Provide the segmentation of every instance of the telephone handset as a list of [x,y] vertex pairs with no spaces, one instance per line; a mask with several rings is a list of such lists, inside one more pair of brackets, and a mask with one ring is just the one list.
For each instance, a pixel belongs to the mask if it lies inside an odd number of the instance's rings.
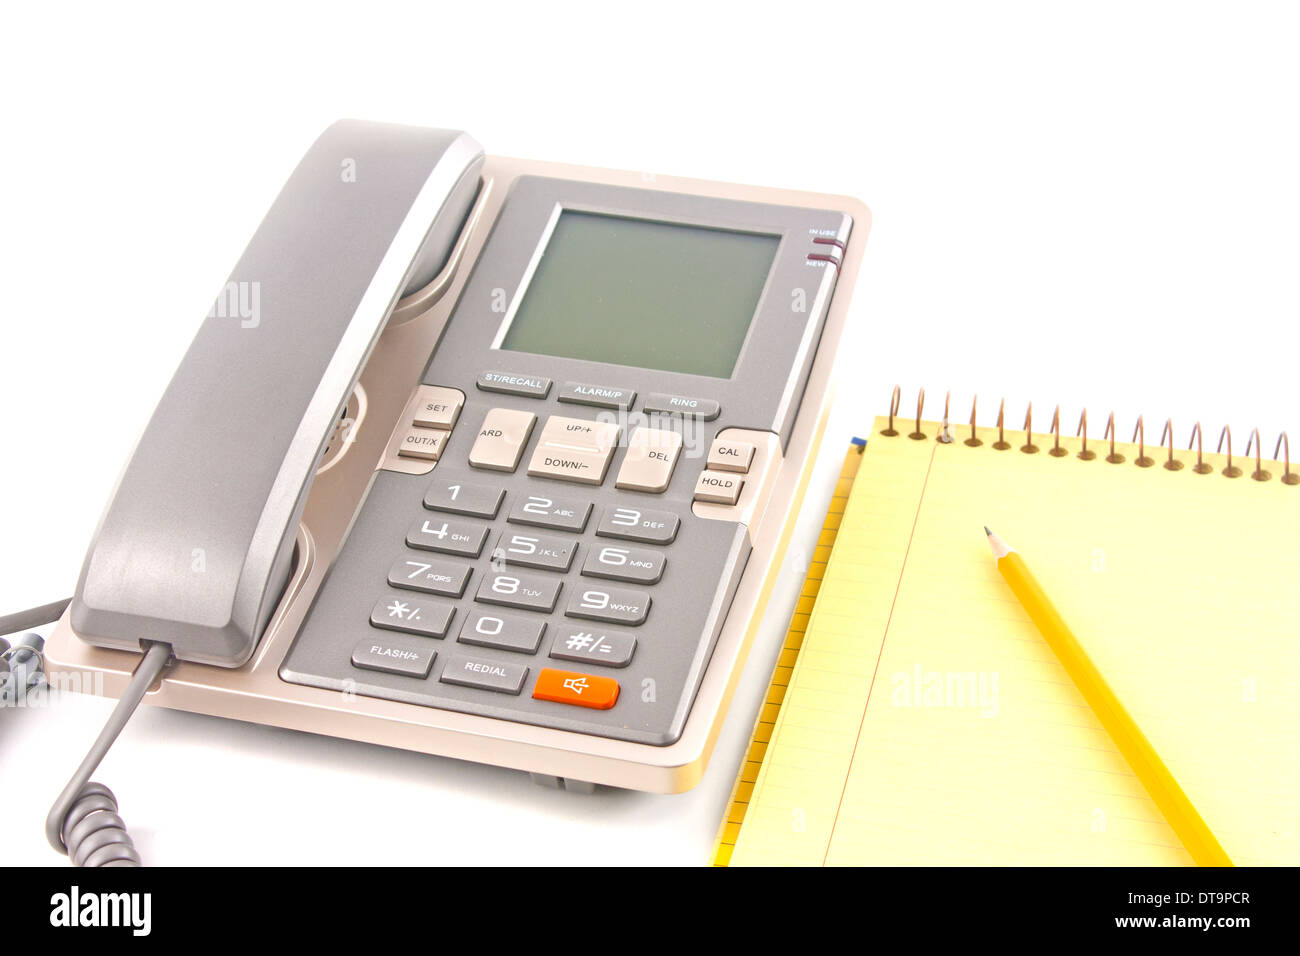
[[445,263],[477,190],[484,151],[465,133],[344,120],[325,130],[294,171],[244,252],[179,367],[124,471],[86,559],[70,612],[73,630],[103,645],[138,649],[141,641],[166,642],[179,659],[236,668],[250,657],[287,583],[296,532],[310,483],[331,432],[398,297],[426,285]]
[[167,706],[518,768],[551,785],[583,790],[598,784],[668,793],[691,788],[702,776],[779,566],[829,409],[834,362],[871,217],[856,199],[488,156],[464,133],[344,121],[324,132],[289,179],[200,329],[134,453],[93,542],[73,603],[45,646],[52,667],[101,674],[107,691]]

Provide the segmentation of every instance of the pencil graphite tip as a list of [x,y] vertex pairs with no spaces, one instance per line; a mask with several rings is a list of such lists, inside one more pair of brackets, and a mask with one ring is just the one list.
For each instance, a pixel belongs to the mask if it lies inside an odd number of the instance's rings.
[[1003,539],[985,525],[986,538],[996,560],[999,560],[1007,554],[1015,550]]

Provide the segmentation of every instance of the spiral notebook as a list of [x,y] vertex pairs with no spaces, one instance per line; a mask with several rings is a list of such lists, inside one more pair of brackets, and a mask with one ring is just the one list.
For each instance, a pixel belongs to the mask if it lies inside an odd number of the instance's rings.
[[986,523],[1014,543],[1235,862],[1300,865],[1300,478],[1286,462],[1066,437],[1023,430],[956,428],[917,419],[877,418],[853,471],[837,532],[800,645],[786,650],[764,715],[766,743],[753,749],[725,827],[719,859],[734,864],[830,864],[1190,864],[1190,858],[995,570],[983,532]]

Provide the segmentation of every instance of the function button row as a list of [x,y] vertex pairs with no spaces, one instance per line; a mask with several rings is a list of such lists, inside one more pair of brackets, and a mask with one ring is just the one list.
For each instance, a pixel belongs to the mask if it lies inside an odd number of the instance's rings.
[[423,385],[418,387],[414,413],[398,446],[397,453],[399,457],[435,461],[440,457],[461,410],[464,399],[460,390],[444,387]]
[[545,620],[478,608],[473,608],[462,625],[458,638],[459,643],[525,653],[536,653],[547,625]]
[[642,409],[648,413],[659,413],[676,415],[708,421],[716,419],[720,413],[720,405],[716,400],[662,393],[652,393],[645,398]]
[[560,416],[549,416],[546,422],[528,468],[528,475],[553,478],[595,485],[602,483],[620,434],[620,428],[617,424]]
[[488,532],[488,527],[468,522],[441,518],[423,518],[415,521],[408,531],[405,539],[407,545],[414,548],[465,557],[476,558],[481,554]]
[[564,403],[577,404],[586,406],[624,410],[630,409],[636,397],[636,392],[630,389],[596,385],[569,381],[560,388],[557,394],[557,401]]
[[591,501],[546,495],[531,495],[516,500],[507,518],[507,522],[580,533],[585,529],[592,507]]
[[605,545],[589,551],[581,570],[581,575],[619,581],[646,584],[656,584],[662,577],[666,561],[663,553],[647,549]]
[[433,558],[418,558],[403,557],[397,560],[388,573],[387,583],[394,587],[459,598],[464,592],[471,572],[471,567]]
[[636,639],[633,635],[601,629],[587,629],[580,627],[568,626],[559,629],[550,649],[549,656],[555,659],[597,664],[612,667],[624,667],[631,661],[636,645]]
[[661,493],[667,489],[677,462],[683,443],[682,435],[674,430],[638,426],[633,432],[615,483],[618,489],[642,491],[652,493]]
[[611,507],[604,511],[595,533],[599,536],[642,542],[661,544],[671,543],[676,537],[681,521],[673,512],[625,507]]
[[372,610],[369,623],[374,627],[434,638],[443,638],[447,632],[455,612],[455,605],[422,599],[407,595],[380,598]]
[[486,574],[479,586],[474,598],[477,602],[523,609],[550,612],[555,608],[561,588],[562,582],[559,578],[521,572],[508,572],[494,571]]
[[524,447],[530,437],[537,416],[530,412],[495,407],[487,412],[469,455],[469,464],[476,468],[507,472],[513,472],[517,468]]
[[565,616],[614,623],[638,625],[645,621],[651,602],[650,594],[642,591],[618,588],[588,587],[572,595],[565,610]]
[[545,398],[550,392],[552,380],[545,377],[524,375],[499,371],[485,371],[478,376],[476,383],[477,388],[483,391],[516,395],[537,398]]
[[569,570],[578,547],[577,540],[544,534],[507,531],[501,533],[491,553],[492,562],[502,562],[510,566],[565,572]]
[[504,489],[500,487],[463,483],[456,481],[437,480],[429,489],[424,498],[424,507],[433,510],[475,517],[495,518],[504,496]]

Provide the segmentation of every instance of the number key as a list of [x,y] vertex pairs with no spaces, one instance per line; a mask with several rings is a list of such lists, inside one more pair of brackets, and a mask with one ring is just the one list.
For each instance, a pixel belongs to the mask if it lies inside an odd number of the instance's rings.
[[561,587],[561,580],[555,577],[517,572],[489,572],[481,582],[475,597],[477,602],[549,612],[555,607]]
[[650,543],[667,544],[675,539],[680,523],[678,516],[672,512],[624,507],[606,508],[596,529],[596,535]]
[[665,556],[659,551],[610,545],[599,545],[590,551],[582,567],[581,575],[635,583],[654,584],[661,579],[666,562]]
[[430,487],[424,498],[424,507],[433,510],[486,518],[494,518],[498,512],[505,490],[496,486],[460,482],[456,480],[438,480]]
[[577,532],[581,532],[585,528],[592,506],[590,501],[546,495],[529,495],[516,501],[507,518],[507,522]]
[[432,517],[416,520],[408,531],[405,541],[409,546],[425,550],[476,558],[481,554],[488,532],[486,527],[466,522]]
[[566,616],[623,624],[638,625],[645,621],[651,602],[650,595],[646,592],[629,589],[597,587],[584,587],[572,595],[565,610]]
[[537,533],[506,530],[502,532],[491,553],[492,562],[504,562],[506,565],[564,572],[569,570],[579,544],[573,539]]

